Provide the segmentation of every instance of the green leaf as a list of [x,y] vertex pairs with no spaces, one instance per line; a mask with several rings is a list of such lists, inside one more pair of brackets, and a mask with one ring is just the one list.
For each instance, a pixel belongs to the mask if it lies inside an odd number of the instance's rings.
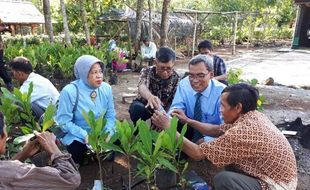
[[153,155],[157,155],[159,151],[160,147],[161,149],[162,141],[162,136],[164,135],[165,131],[164,131],[160,132],[160,133],[156,141],[154,150]]
[[158,159],[159,163],[167,168],[172,171],[176,173],[178,172],[176,167],[174,166],[167,160],[165,158],[159,157]]
[[104,143],[103,145],[102,143],[102,148],[106,149],[107,150],[112,150],[118,152],[122,154],[126,154],[125,153],[119,146],[109,143]]
[[15,138],[13,142],[13,144],[16,144],[14,145],[18,144],[23,143],[29,140],[36,135],[32,134],[34,133],[29,133],[31,134],[28,134],[21,136]]
[[50,104],[46,109],[45,114],[44,112],[44,116],[43,125],[42,132],[46,131],[48,129],[55,123],[53,118],[55,114],[56,110],[56,107],[54,105]]
[[21,130],[23,134],[29,134],[33,132],[34,131],[30,128],[26,126],[22,126],[24,127],[20,127]]
[[42,132],[44,132],[52,126],[53,126],[54,122],[55,124],[54,120],[49,120],[45,122],[42,129]]
[[142,144],[142,145],[149,154],[152,154],[152,135],[151,135],[149,126],[147,125],[145,121],[139,120],[137,124],[138,124],[139,128],[139,134]]

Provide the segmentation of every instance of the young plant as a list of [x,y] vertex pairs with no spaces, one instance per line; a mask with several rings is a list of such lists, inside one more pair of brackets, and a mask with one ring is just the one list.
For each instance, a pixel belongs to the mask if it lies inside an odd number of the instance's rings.
[[238,68],[239,69],[232,68],[234,69],[229,69],[227,73],[227,81],[229,85],[233,85],[241,82],[241,76],[243,72],[242,69]]
[[[138,171],[137,175],[141,175],[145,177],[147,184],[149,190],[155,170],[159,167],[159,162],[165,162],[165,157],[164,159],[163,153],[161,149],[162,144],[162,140],[164,133],[164,131],[160,132],[159,134],[155,131],[151,130],[147,123],[145,121],[139,120],[137,124],[139,132],[139,138],[137,144],[137,152],[140,156],[134,156],[135,159],[139,162],[137,166]],[[154,140],[154,144],[153,146],[153,142]]]
[[103,176],[103,171],[101,163],[100,154],[103,150],[105,148],[103,148],[109,135],[110,134],[106,131],[105,130],[106,121],[104,120],[104,116],[102,115],[96,120],[94,113],[91,111],[90,110],[87,114],[84,110],[82,113],[84,118],[91,129],[89,133],[88,134],[88,142],[91,147],[91,149],[95,152],[97,160],[98,160],[99,168],[100,179],[103,187],[103,182],[102,184]]
[[[132,125],[134,124],[130,124],[126,121],[122,121],[124,122],[117,121],[116,124],[116,132],[109,142],[110,143],[105,144],[104,148],[109,149],[118,152],[126,156],[128,163],[128,189],[131,190],[131,163],[130,165],[132,155],[136,150],[137,139],[138,137],[134,134],[137,130],[137,126]],[[113,144],[116,140],[120,140],[120,145],[118,146]]]
[[[181,179],[184,173],[187,168],[188,164],[185,160],[180,160],[180,155],[182,150],[183,140],[184,135],[187,129],[187,125],[185,125],[182,129],[181,133],[177,139],[177,133],[178,119],[174,116],[171,120],[170,124],[170,128],[166,130],[163,136],[162,145],[162,149],[163,147],[165,154],[164,155],[166,159],[162,159],[162,158],[159,159],[159,163],[168,169],[178,174]],[[184,180],[181,180],[181,186],[183,181]]]
[[[243,82],[247,83],[254,87],[258,84],[258,80],[254,78],[255,79],[247,80],[245,81],[241,79],[241,76],[243,72],[242,69],[238,68],[239,69],[231,69],[228,71],[227,78],[228,84],[231,85],[237,84]],[[266,97],[262,95],[259,95],[257,102],[257,110],[259,111],[263,111],[263,105],[266,100]]]
[[19,89],[15,88],[14,87],[13,94],[5,88],[1,88],[1,89],[3,93],[3,98],[1,99],[10,99],[8,100],[3,100],[8,102],[12,102],[12,106],[11,108],[9,107],[8,109],[12,109],[12,111],[7,111],[5,116],[10,118],[11,116],[10,114],[17,112],[14,110],[18,109],[18,114],[17,114],[24,124],[24,126],[20,127],[20,128],[23,133],[23,134],[27,134],[32,133],[34,130],[38,131],[42,131],[41,130],[40,126],[36,123],[35,118],[32,113],[31,100],[31,94],[33,90],[33,85],[31,82],[27,93],[22,93]]
[[[54,125],[55,123],[54,119],[53,118],[55,114],[56,110],[56,107],[54,105],[50,104],[46,109],[43,115],[44,115],[44,117],[42,125],[42,130],[38,132],[44,132]],[[26,134],[22,136],[17,136],[19,137],[14,138],[13,144],[17,144],[16,145],[24,142],[30,139],[35,136],[34,131],[31,132],[33,133]],[[38,123],[37,125],[39,125]]]
[[[7,132],[10,133],[10,130],[12,126],[20,121],[18,105],[17,107],[16,103],[15,105],[13,100],[4,95],[2,95],[0,99],[1,99],[0,110],[3,114],[5,118],[5,123],[7,127]],[[7,89],[2,87],[1,90],[1,91],[5,93],[8,91],[4,91]]]

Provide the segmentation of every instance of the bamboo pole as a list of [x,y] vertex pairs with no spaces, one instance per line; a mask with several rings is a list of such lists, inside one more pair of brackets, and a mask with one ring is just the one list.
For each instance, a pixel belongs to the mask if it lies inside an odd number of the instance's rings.
[[198,14],[196,12],[195,14],[194,29],[193,39],[192,48],[192,56],[194,56],[195,47],[196,37],[197,23],[198,18]]
[[238,16],[238,12],[235,12],[235,18],[233,28],[234,26],[233,33],[233,42],[232,55],[235,55],[236,53],[236,43],[237,29]]
[[131,38],[131,32],[130,23],[128,19],[127,23],[128,31],[128,36],[129,50],[129,63],[131,69],[132,67],[132,46],[131,41],[132,43]]

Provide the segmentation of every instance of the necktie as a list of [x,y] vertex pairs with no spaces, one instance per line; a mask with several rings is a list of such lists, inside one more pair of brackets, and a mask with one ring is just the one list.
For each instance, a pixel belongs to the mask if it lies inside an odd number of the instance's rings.
[[202,94],[201,93],[197,93],[196,96],[196,100],[194,110],[194,114],[193,119],[197,121],[201,121],[202,117],[201,102],[201,98]]
[[[197,121],[201,122],[202,118],[201,102],[201,98],[202,94],[201,93],[197,93],[196,96],[196,100],[194,110],[194,114],[193,119]],[[195,142],[204,136],[198,131],[199,130],[193,129],[193,132],[192,141]]]

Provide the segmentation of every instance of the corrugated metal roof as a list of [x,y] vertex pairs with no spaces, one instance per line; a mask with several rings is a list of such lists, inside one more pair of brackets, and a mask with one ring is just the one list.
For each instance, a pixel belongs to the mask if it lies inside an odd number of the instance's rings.
[[0,0],[0,19],[5,23],[11,23],[32,24],[41,24],[45,23],[44,16],[40,12],[31,2],[23,1],[10,1]]

